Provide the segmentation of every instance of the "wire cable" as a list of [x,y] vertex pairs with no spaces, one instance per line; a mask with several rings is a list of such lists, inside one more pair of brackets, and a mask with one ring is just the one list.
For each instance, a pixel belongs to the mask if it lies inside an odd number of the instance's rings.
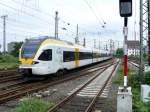
[[94,10],[87,0],[84,0],[84,1],[90,9],[91,11],[98,21],[98,22],[102,27],[104,25],[104,21],[102,19],[102,23],[101,21],[97,15],[96,14]]
[[[22,13],[35,18],[44,22],[48,23],[50,22],[40,17],[38,17],[25,11],[21,11],[21,13]],[[1,2],[0,1],[0,5],[11,9],[15,11],[19,12],[19,10],[11,6],[5,4]]]

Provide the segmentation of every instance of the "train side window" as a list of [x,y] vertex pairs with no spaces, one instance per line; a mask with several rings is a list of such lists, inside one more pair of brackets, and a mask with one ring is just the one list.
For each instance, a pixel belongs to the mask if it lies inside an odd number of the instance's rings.
[[64,51],[63,54],[63,62],[65,62],[74,61],[75,59],[75,52],[69,51]]
[[98,53],[96,53],[96,58],[100,58],[100,54]]
[[96,58],[96,53],[93,53],[93,58]]
[[50,49],[46,50],[44,50],[41,55],[40,55],[38,59],[44,61],[51,61],[52,59],[52,50]]
[[88,52],[79,52],[79,59],[82,60],[87,59],[91,59],[92,57],[92,53]]

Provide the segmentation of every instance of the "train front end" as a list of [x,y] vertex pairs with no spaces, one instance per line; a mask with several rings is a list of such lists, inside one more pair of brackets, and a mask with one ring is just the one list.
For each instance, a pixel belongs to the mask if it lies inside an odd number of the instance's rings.
[[19,72],[20,72],[24,75],[28,76],[33,74],[33,69],[38,62],[35,61],[35,57],[38,50],[43,40],[37,39],[29,39],[31,40],[26,40],[24,44],[22,46],[19,53],[19,61],[20,63],[19,68]]

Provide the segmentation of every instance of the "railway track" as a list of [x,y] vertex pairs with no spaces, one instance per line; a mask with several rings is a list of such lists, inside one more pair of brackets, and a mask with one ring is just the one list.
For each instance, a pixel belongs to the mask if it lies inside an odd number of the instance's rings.
[[0,77],[12,76],[13,75],[17,73],[17,70],[3,70],[1,71],[0,72]]
[[11,82],[10,80],[9,84],[1,86],[0,88],[0,92],[2,90],[6,90],[12,87],[15,87],[19,85],[20,84],[26,83],[26,81],[22,80],[16,80],[18,81],[13,81]]
[[4,70],[6,71],[2,70],[4,71],[0,71],[0,84],[3,83],[15,80],[21,79],[23,77],[19,74],[18,74],[17,70]]
[[[70,95],[65,98],[60,102],[54,106],[54,107],[47,111],[50,112],[81,112],[89,112],[93,111],[95,103],[98,98],[103,92],[108,83],[111,79],[111,78],[119,63],[118,63],[114,66],[109,66],[105,68],[101,71],[99,71],[89,80],[84,84],[80,86],[71,92]],[[99,79],[103,77],[100,76],[105,72],[105,74],[108,70],[110,72],[109,74],[105,81],[101,84],[100,85]],[[108,69],[108,68],[112,70],[110,71]]]
[[[23,78],[24,77],[20,74],[18,74],[17,70],[8,70],[4,71],[5,70],[1,71],[0,72],[0,84],[3,83],[7,82],[12,81],[18,80]],[[98,65],[95,65],[89,68],[89,69],[93,68]],[[108,60],[108,62],[105,63],[109,63],[109,61],[111,62],[113,60]],[[83,69],[82,67],[81,69]],[[80,69],[79,68],[79,70],[80,70]]]
[[20,74],[15,74],[11,76],[8,76],[0,78],[0,83],[9,82],[10,81],[17,80],[23,78]]
[[[57,77],[52,78],[54,79],[50,79],[34,83],[22,83],[18,85],[15,86],[11,85],[9,89],[9,87],[5,87],[5,89],[3,89],[1,88],[2,91],[0,91],[0,103],[3,103],[8,101],[11,100],[15,99],[30,93],[43,89],[48,88],[50,86],[51,86],[62,83],[66,81],[73,80],[82,76],[84,76],[93,72],[107,67],[112,65],[112,63],[103,64],[97,68],[93,68],[92,66],[90,70],[89,68],[85,70],[85,69],[71,74],[68,74],[63,76]],[[75,75],[74,75],[72,74],[77,74]],[[78,74],[80,75],[76,75]]]
[[129,63],[139,69],[139,64],[134,63],[136,62],[129,61]]
[[[3,84],[7,86],[4,86],[0,87],[0,90],[10,89],[9,88],[14,86],[15,87],[18,85],[26,82],[26,80],[21,79],[24,78],[20,75],[19,75],[15,74],[17,75],[11,76],[2,77],[0,80],[0,84],[7,82],[9,82],[9,84]],[[94,69],[92,70],[100,69],[98,68],[104,66],[113,62],[113,60],[109,60],[103,63],[100,63],[93,66],[91,66],[88,68],[84,68],[73,71],[68,72],[68,74],[72,73],[71,74],[75,72],[76,73],[78,73],[78,71],[81,72],[85,70],[89,70]]]

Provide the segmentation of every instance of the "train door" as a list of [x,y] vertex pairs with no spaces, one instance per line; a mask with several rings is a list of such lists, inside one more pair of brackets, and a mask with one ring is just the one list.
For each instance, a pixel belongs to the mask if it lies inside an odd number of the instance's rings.
[[63,67],[63,52],[62,48],[56,48],[55,57],[54,55],[55,60],[54,63],[56,64],[57,70],[64,68]]
[[[53,50],[51,49],[47,49],[43,50],[43,51],[40,55],[38,59],[40,62],[40,66],[43,66],[48,69],[47,70],[48,73],[53,73],[52,69],[52,65],[53,55],[52,57],[53,53]],[[46,72],[46,71],[42,71],[45,72]]]

